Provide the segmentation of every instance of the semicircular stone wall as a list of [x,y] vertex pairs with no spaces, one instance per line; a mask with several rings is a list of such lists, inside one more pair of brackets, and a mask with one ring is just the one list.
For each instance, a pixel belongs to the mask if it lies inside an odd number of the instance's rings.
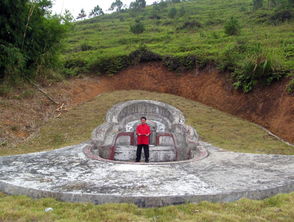
[[147,119],[147,123],[150,127],[152,132],[150,136],[150,162],[156,162],[179,161],[191,159],[199,152],[198,147],[198,136],[196,132],[192,127],[185,124],[185,119],[181,111],[174,107],[165,103],[149,100],[131,100],[114,105],[108,112],[106,116],[106,121],[92,132],[92,143],[94,146],[93,152],[101,158],[110,160],[127,161],[135,161],[136,145],[136,137],[135,130],[137,125],[140,124],[140,118],[144,115]]

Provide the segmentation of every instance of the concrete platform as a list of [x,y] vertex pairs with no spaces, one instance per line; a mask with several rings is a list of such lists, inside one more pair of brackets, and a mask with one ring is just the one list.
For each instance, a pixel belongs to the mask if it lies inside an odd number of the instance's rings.
[[0,191],[15,195],[27,195],[35,198],[50,197],[65,201],[82,202],[92,202],[98,204],[113,202],[119,203],[123,202],[134,203],[142,207],[151,207],[190,202],[198,202],[203,200],[214,201],[233,201],[245,197],[256,199],[262,199],[278,193],[294,191],[294,156],[249,154],[230,152],[222,150],[200,141],[200,145],[208,150],[209,156],[199,161],[193,160],[180,162],[158,163],[129,163],[94,160],[89,158],[84,154],[83,150],[92,145],[85,143],[52,151],[21,155],[0,157]]

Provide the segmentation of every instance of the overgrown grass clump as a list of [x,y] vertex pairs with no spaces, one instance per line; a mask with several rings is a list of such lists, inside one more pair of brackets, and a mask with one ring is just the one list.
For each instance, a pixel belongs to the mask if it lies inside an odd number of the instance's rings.
[[[280,3],[269,7],[264,3],[263,7],[253,11],[252,0],[193,0],[177,3],[164,3],[154,6],[150,6],[138,11],[125,11],[102,16],[76,23],[75,31],[70,35],[64,55],[65,64],[71,63],[64,71],[70,75],[87,72],[103,74],[108,73],[114,73],[134,63],[130,59],[130,54],[144,46],[151,54],[159,55],[164,64],[171,70],[179,72],[197,67],[201,68],[213,64],[221,70],[231,72],[234,86],[246,92],[250,91],[258,84],[268,84],[292,73],[294,69],[294,37],[292,28],[294,24],[293,7]],[[144,27],[144,31],[140,34],[133,34],[129,29],[138,20]],[[170,15],[172,9],[174,16]]]

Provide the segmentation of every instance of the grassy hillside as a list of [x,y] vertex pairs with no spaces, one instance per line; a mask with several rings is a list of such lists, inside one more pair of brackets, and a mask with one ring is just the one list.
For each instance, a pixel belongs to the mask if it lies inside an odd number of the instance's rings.
[[[127,57],[130,53],[143,46],[154,53],[161,57],[148,53],[141,60],[162,60],[171,69],[177,71],[194,68],[196,66],[202,68],[209,64],[215,64],[220,70],[232,72],[236,88],[241,88],[245,92],[250,91],[257,82],[267,84],[286,75],[293,75],[294,65],[294,55],[293,8],[268,7],[264,1],[264,8],[253,11],[252,0],[193,0],[174,4],[169,4],[157,11],[152,5],[140,11],[128,11],[106,15],[83,21],[77,23],[68,40],[64,55],[65,71],[68,75],[74,75],[81,72],[114,73],[124,68],[135,61],[140,61],[140,53]],[[240,32],[235,35],[225,34],[224,27],[232,17],[239,24]],[[132,34],[129,27],[138,21],[145,26],[145,31],[140,34]],[[175,8],[177,12],[173,19],[169,15],[171,8]]]

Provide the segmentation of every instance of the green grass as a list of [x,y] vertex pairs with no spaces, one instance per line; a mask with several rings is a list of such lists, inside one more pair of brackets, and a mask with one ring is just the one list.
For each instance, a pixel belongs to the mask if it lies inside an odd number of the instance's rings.
[[[294,218],[294,193],[288,194],[282,194],[260,201],[244,199],[230,203],[218,203],[202,202],[198,204],[183,204],[183,205],[144,209],[131,204],[111,204],[97,205],[85,203],[69,203],[61,202],[48,198],[34,200],[30,198],[22,196],[9,196],[0,193],[0,221],[6,222],[10,221],[19,222],[33,221],[48,222],[56,221],[69,222],[92,221],[115,222],[131,222],[135,221],[142,222],[178,222],[182,221],[187,222],[214,222],[218,221],[233,222],[251,221],[258,222],[270,221],[277,222],[292,222]],[[50,207],[54,210],[46,213],[44,210]]]
[[[269,51],[277,53],[284,68],[288,70],[294,70],[293,50],[292,43],[294,42],[293,25],[293,20],[273,26],[267,18],[261,24],[261,18],[264,20],[263,14],[270,16],[273,14],[275,9],[266,9],[266,3],[264,9],[257,11],[252,11],[252,0],[193,0],[171,5],[159,12],[160,20],[151,19],[152,10],[151,6],[133,16],[129,12],[111,14],[102,16],[76,23],[75,30],[70,34],[64,55],[66,59],[79,59],[85,61],[87,65],[95,61],[97,57],[105,55],[111,56],[126,55],[138,48],[140,44],[144,44],[151,50],[162,55],[174,55],[191,54],[209,59],[217,64],[222,63],[223,53],[228,46],[242,40],[251,44],[257,43]],[[227,36],[224,32],[224,24],[232,16],[238,19],[242,27],[240,36]],[[131,25],[138,17],[145,26],[146,31],[139,35],[132,34],[129,29]],[[173,7],[179,10],[182,6],[186,12],[184,16],[171,19],[167,17],[168,10]],[[201,29],[196,27],[192,28],[181,29],[184,23],[194,21],[198,22],[202,25]],[[94,48],[88,51],[79,51],[80,46],[86,43]]]
[[[286,145],[273,138],[258,127],[251,123],[193,101],[178,96],[142,91],[114,91],[116,92],[102,94],[92,100],[70,110],[59,118],[48,121],[40,130],[36,137],[27,142],[16,147],[0,148],[0,155],[8,155],[53,149],[82,142],[90,139],[91,131],[104,121],[106,112],[115,104],[119,102],[134,99],[154,99],[171,104],[181,110],[186,118],[187,123],[196,128],[202,140],[206,141],[225,149],[244,152],[267,153],[294,154],[294,148]],[[244,199],[230,203],[218,203],[202,202],[198,204],[187,204],[157,208],[143,209],[131,204],[111,204],[97,205],[85,203],[67,203],[48,198],[35,200],[22,196],[11,196],[0,193],[0,221],[60,221],[64,222],[95,221],[115,222],[146,221],[154,222],[179,221],[214,221],[294,221],[294,193],[278,195],[261,201]],[[54,208],[51,212],[43,212],[48,207]]]
[[239,152],[262,153],[289,154],[294,154],[294,148],[283,143],[268,134],[263,130],[252,123],[214,109],[191,100],[185,99],[179,96],[143,91],[114,91],[116,92],[102,94],[94,99],[79,106],[62,115],[60,118],[52,119],[42,127],[37,135],[32,139],[15,147],[4,147],[0,148],[0,155],[7,155],[47,150],[79,143],[90,139],[90,135],[93,129],[104,122],[106,113],[113,105],[122,101],[137,99],[155,99],[172,105],[181,110],[186,118],[186,122],[197,130],[202,140],[225,149]]

